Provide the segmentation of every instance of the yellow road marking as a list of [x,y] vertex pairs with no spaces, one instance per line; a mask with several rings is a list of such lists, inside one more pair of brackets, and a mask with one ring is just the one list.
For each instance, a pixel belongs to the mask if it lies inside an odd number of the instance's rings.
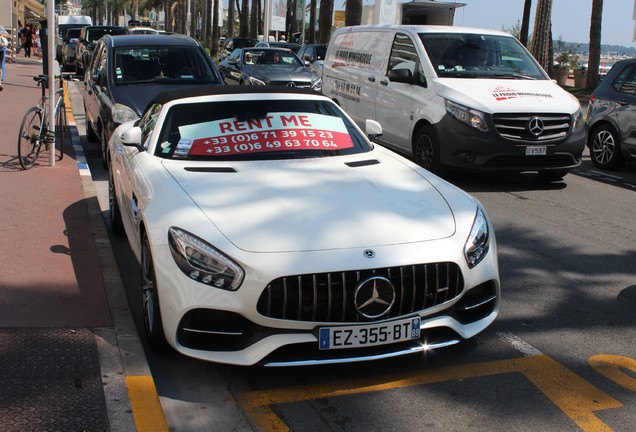
[[75,122],[69,95],[67,83],[63,81],[64,92],[63,92],[65,104],[65,109],[67,120],[67,124],[70,124]]
[[623,368],[636,373],[636,360],[626,357],[614,355],[601,354],[590,357],[588,361],[591,366],[598,372],[616,383],[629,390],[636,391],[636,379],[628,375],[621,370]]
[[167,432],[169,428],[162,409],[160,403],[154,382],[151,376],[126,376],[126,381],[132,410],[134,419],[138,432]]
[[620,407],[624,405],[545,355],[537,355],[528,357],[427,370],[386,376],[374,377],[307,386],[249,392],[239,396],[239,402],[255,427],[264,431],[289,431],[289,429],[270,407],[277,404],[289,403],[342,396],[456,380],[511,373],[521,373],[541,391],[584,431],[592,432],[612,430],[594,415],[595,411]]

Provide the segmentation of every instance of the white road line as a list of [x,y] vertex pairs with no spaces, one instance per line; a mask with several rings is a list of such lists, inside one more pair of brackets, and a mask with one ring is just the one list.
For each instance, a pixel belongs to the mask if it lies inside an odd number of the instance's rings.
[[503,340],[508,343],[514,348],[522,353],[525,357],[540,355],[543,353],[513,334],[508,332],[497,332],[496,334]]

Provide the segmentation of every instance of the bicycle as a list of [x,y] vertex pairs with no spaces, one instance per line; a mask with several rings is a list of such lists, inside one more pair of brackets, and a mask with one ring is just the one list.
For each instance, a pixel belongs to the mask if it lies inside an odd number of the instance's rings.
[[48,85],[48,75],[38,75],[33,78],[42,89],[42,94],[38,104],[28,109],[24,116],[20,127],[18,141],[18,157],[21,167],[26,170],[33,167],[43,147],[47,151],[52,144],[58,161],[63,159],[65,142],[69,141],[64,98],[64,90],[61,76],[60,87],[55,92],[57,98],[53,113],[55,120],[55,134],[51,133],[48,128],[49,108],[48,97],[45,92]]

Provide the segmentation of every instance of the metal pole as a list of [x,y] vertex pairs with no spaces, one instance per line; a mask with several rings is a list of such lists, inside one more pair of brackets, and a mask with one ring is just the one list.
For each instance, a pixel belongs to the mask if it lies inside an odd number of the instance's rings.
[[186,30],[186,34],[189,36],[191,36],[191,30],[190,32],[191,26],[191,6],[192,0],[188,0],[187,3],[187,11]]
[[[47,2],[47,24],[46,28],[48,51],[47,55],[48,59],[49,93],[49,100],[48,98],[49,108],[48,129],[51,135],[55,137],[55,116],[53,115],[55,107],[55,84],[56,82],[54,77],[55,65],[55,51],[56,35],[57,28],[55,20],[55,1],[53,0]],[[49,147],[49,165],[53,167],[55,164],[55,142]],[[43,31],[42,27],[39,31]]]
[[271,24],[271,0],[264,0],[264,17],[263,28],[264,26],[263,33],[263,42],[269,42],[269,31]]

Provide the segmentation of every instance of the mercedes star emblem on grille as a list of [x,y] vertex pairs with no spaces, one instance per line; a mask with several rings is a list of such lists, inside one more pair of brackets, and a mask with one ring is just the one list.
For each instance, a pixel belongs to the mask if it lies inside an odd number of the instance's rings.
[[382,276],[372,276],[360,282],[354,293],[354,305],[359,314],[366,318],[377,318],[389,312],[395,300],[396,295],[395,290],[390,280]]
[[296,84],[292,81],[293,82],[290,82],[286,85],[289,87],[296,87]]
[[528,128],[530,132],[531,133],[535,136],[540,136],[544,129],[544,124],[541,118],[535,116],[530,119],[528,123]]
[[363,253],[364,257],[369,258],[373,258],[375,257],[375,253],[374,251],[370,249],[365,249]]

